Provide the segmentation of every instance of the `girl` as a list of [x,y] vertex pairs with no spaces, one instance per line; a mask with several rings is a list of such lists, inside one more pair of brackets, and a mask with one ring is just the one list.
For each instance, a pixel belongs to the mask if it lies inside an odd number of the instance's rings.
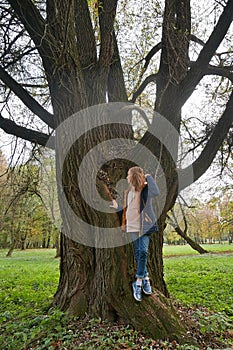
[[[150,235],[154,232],[158,231],[155,214],[152,207],[152,198],[159,195],[159,189],[152,176],[148,174],[145,175],[143,169],[139,167],[133,167],[128,170],[127,180],[129,184],[129,189],[124,192],[124,207],[122,213],[122,229],[131,234],[133,242],[136,261],[137,263],[136,281],[132,285],[134,298],[138,301],[142,301],[142,291],[148,295],[152,294],[150,282],[146,266],[147,265],[148,251],[150,240]],[[116,201],[112,200],[112,207],[119,210],[120,209]]]

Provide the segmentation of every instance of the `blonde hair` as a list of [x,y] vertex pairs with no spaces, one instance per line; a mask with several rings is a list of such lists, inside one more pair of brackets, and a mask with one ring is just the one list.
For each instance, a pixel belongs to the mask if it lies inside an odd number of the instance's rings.
[[131,175],[131,179],[130,181],[131,185],[135,188],[136,189],[134,190],[139,192],[144,188],[146,179],[145,176],[143,169],[137,166],[130,168],[129,171]]

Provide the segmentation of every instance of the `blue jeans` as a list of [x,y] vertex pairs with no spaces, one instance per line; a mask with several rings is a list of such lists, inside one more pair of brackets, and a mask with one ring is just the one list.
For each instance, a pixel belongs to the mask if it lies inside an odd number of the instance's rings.
[[147,268],[146,267],[148,255],[148,251],[150,240],[150,235],[145,234],[139,237],[138,236],[138,232],[132,232],[131,235],[133,241],[135,256],[137,264],[137,268],[136,277],[142,279],[148,276]]

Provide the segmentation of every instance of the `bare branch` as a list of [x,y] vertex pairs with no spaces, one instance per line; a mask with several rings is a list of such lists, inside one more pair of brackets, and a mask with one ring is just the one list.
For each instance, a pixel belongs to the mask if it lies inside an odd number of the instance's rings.
[[[205,46],[205,42],[199,38],[194,35],[195,34],[190,34],[190,40],[196,43],[197,43],[202,46]],[[221,52],[219,53],[215,52],[215,55],[219,57],[220,59],[222,55],[228,55],[232,53],[232,51],[223,51],[225,52]]]
[[18,83],[1,67],[0,68],[0,79],[15,93],[17,97],[19,97],[24,104],[34,113],[44,122],[50,127],[53,128],[55,127],[54,115],[53,115],[44,109],[27,91]]
[[[49,138],[50,138],[50,136],[46,134],[30,129],[18,125],[13,121],[5,118],[4,119],[0,113],[0,128],[4,130],[5,132],[9,134],[14,135],[28,141],[39,144],[43,146],[46,146]],[[54,148],[56,146],[54,146],[50,144],[50,148]]]
[[25,31],[25,29],[21,29],[23,30],[20,30],[18,34],[12,39],[7,48],[8,49],[5,49],[1,56],[1,60],[3,60],[3,59],[7,54],[11,52],[13,46],[17,41],[20,37],[21,38]]
[[23,24],[24,24],[25,28],[33,39],[34,41],[37,45],[41,44],[41,38],[43,37],[45,22],[39,11],[32,1],[30,0],[8,0],[8,1]]
[[191,184],[189,175],[191,170],[193,170],[193,180],[195,181],[202,176],[209,167],[218,151],[228,132],[232,125],[233,119],[233,92],[232,92],[224,112],[213,130],[213,132],[202,152],[198,158],[188,167],[179,171],[182,179],[182,185],[181,190],[185,188]]
[[197,84],[201,80],[210,61],[220,44],[224,38],[231,24],[233,17],[233,1],[229,0],[226,5],[223,12],[218,21],[218,22],[208,40],[201,51],[198,58],[191,68],[188,72],[186,76],[180,84],[180,94],[179,99],[181,104],[185,103],[185,101],[189,98]]
[[144,68],[143,66],[144,71],[146,70],[150,62],[150,61],[156,53],[160,51],[162,47],[162,43],[160,42],[151,49],[144,59],[145,61]]
[[133,96],[131,101],[135,103],[136,99],[139,95],[134,99],[134,94],[137,94],[138,90],[140,91],[141,86],[143,83],[141,85],[141,83],[143,76],[147,69],[150,62],[153,57],[162,47],[162,43],[160,42],[152,48],[146,56],[146,57],[137,62],[135,65],[136,66],[144,60],[145,60],[145,64],[144,65],[139,73],[138,79],[134,89],[133,88],[132,94]]
[[45,21],[41,15],[40,12],[34,3],[30,0],[8,0],[9,4],[10,4],[20,20],[29,34],[40,54],[44,58],[44,62],[47,67],[51,69],[52,62],[51,61],[54,56],[53,51],[51,48],[51,36],[49,41],[47,35],[47,25]]
[[25,49],[22,53],[15,55],[15,56],[12,60],[8,60],[8,61],[4,66],[5,69],[9,67],[14,65],[14,64],[18,62],[24,57],[31,54],[33,52],[35,52],[36,48],[34,47],[30,48],[27,50],[26,51],[26,46]]
[[145,63],[143,67],[143,71],[144,73],[147,68],[150,62],[150,61],[157,52],[161,50],[162,46],[162,45],[161,41],[160,43],[156,44],[148,53],[145,57],[139,60],[133,67],[134,67],[143,62],[144,60],[145,62]]
[[[233,72],[228,69],[230,67],[221,67],[209,65],[208,66],[206,70],[205,75],[216,75],[221,76],[227,78],[231,81],[233,82]],[[232,70],[232,67],[231,68]]]
[[202,46],[206,45],[205,44],[205,42],[201,40],[201,39],[197,37],[193,34],[190,34],[189,39],[190,37],[190,40],[201,45]]
[[152,82],[156,82],[157,76],[157,74],[153,74],[149,76],[142,82],[142,83],[139,87],[134,93],[130,102],[134,103],[136,100],[144,90],[147,86],[148,84]]

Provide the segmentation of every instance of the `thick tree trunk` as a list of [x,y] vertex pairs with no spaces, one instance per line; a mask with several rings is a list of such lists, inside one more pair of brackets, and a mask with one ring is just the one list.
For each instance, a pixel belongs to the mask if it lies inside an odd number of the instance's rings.
[[[155,293],[150,298],[145,298],[140,305],[133,298],[131,285],[135,278],[135,265],[132,248],[132,244],[125,244],[125,237],[121,233],[118,238],[118,247],[112,248],[97,248],[94,243],[98,241],[99,233],[99,227],[115,227],[119,225],[117,214],[107,214],[95,211],[87,205],[82,197],[78,182],[73,181],[78,177],[80,165],[84,155],[95,146],[96,142],[102,142],[110,137],[124,137],[128,134],[131,138],[131,130],[114,126],[111,130],[102,129],[98,130],[93,129],[91,133],[87,133],[73,144],[65,158],[62,170],[62,186],[70,206],[74,212],[91,226],[89,230],[82,232],[80,237],[88,237],[93,235],[93,246],[84,245],[74,238],[76,233],[80,234],[72,223],[69,216],[63,208],[63,203],[61,203],[62,218],[64,226],[61,242],[60,282],[54,300],[54,305],[73,314],[81,317],[85,315],[113,321],[122,320],[138,329],[155,338],[169,338],[181,341],[187,339],[185,330],[181,324],[177,315],[168,298],[168,294],[163,276],[163,266],[162,251],[164,220],[160,219],[161,232],[152,238],[150,250],[149,267],[150,276],[152,280]],[[109,199],[103,182],[97,179],[96,185],[101,196]],[[122,177],[122,172],[128,172],[124,163],[123,168],[115,166],[115,181]],[[85,190],[89,191],[90,181],[88,176],[85,180]],[[63,99],[63,110],[66,102]],[[57,166],[61,166],[58,158]],[[116,235],[120,231],[116,229]],[[94,232],[91,228],[94,227]]]
[[[132,137],[131,129],[114,125],[111,129],[107,128],[93,129],[81,137],[74,143],[65,157],[65,161],[62,167],[62,182],[57,185],[63,188],[66,198],[72,211],[90,225],[89,229],[84,232],[77,232],[77,228],[72,223],[64,207],[60,196],[60,204],[64,228],[61,240],[60,282],[54,300],[54,305],[75,315],[82,316],[87,315],[107,320],[122,320],[138,329],[155,338],[169,338],[183,341],[187,338],[186,331],[179,321],[178,316],[167,297],[168,293],[164,279],[162,251],[163,243],[163,231],[165,224],[166,213],[172,204],[176,196],[177,182],[175,181],[176,175],[171,157],[163,162],[162,166],[170,176],[167,181],[167,190],[164,194],[166,203],[165,210],[159,219],[160,232],[152,237],[148,267],[154,289],[154,293],[151,297],[145,298],[140,305],[133,298],[131,285],[135,278],[135,265],[132,244],[125,244],[124,236],[118,235],[118,247],[112,248],[97,248],[95,244],[100,236],[99,227],[115,227],[119,226],[117,214],[107,214],[93,210],[84,200],[77,181],[80,165],[84,156],[97,144],[111,138]],[[116,181],[124,177],[131,162],[125,163],[121,167],[116,161],[114,177]],[[66,106],[67,102],[61,95],[58,106],[58,115],[62,115],[61,111],[71,110],[71,106]],[[102,198],[109,197],[103,182],[97,179],[97,188]],[[93,235],[93,244],[88,246],[81,243],[79,239],[75,239],[76,234],[84,238]],[[87,192],[91,184],[88,175],[85,179],[84,186]],[[61,152],[67,148],[62,145],[64,137],[58,139]],[[148,141],[148,147],[154,149],[150,138],[146,139],[144,146]],[[57,166],[60,170],[62,157],[58,154]],[[100,158],[104,158],[105,154],[98,154]],[[111,172],[111,163],[107,168]],[[69,135],[70,130],[66,130],[66,135]],[[116,235],[120,231],[116,229]]]
[[60,268],[61,276],[58,289],[54,301],[54,305],[58,306],[62,309],[74,314],[81,316],[89,315],[91,317],[95,317],[115,321],[120,320],[132,325],[137,329],[143,331],[154,338],[164,339],[166,338],[187,341],[188,337],[184,328],[181,324],[175,311],[169,300],[162,293],[155,289],[153,295],[149,297],[145,297],[142,303],[137,302],[133,299],[131,284],[134,279],[134,266],[132,256],[132,245],[109,249],[103,249],[89,248],[74,242],[64,235],[62,236],[61,263]]
[[[61,247],[60,278],[58,288],[54,298],[54,305],[75,315],[82,316],[87,315],[107,320],[122,320],[138,329],[155,338],[167,338],[184,341],[188,338],[186,332],[168,298],[168,294],[163,275],[162,247],[166,213],[174,201],[177,186],[175,167],[170,157],[167,161],[163,158],[162,167],[168,175],[165,210],[160,219],[160,233],[152,238],[151,242],[149,262],[149,270],[154,288],[154,294],[146,298],[139,305],[133,298],[131,285],[135,278],[135,265],[132,244],[125,244],[125,238],[116,227],[118,246],[110,248],[98,248],[98,241],[102,239],[100,228],[120,226],[116,213],[108,214],[93,209],[84,201],[77,179],[80,174],[79,168],[85,155],[98,144],[110,138],[124,138],[132,139],[132,128],[117,126],[110,127],[92,128],[72,143],[68,152],[66,148],[66,140],[70,138],[72,133],[72,128],[63,130],[55,143],[59,150],[57,154],[57,175],[62,178],[58,184],[60,206],[64,228],[61,238]],[[98,64],[89,49],[84,50],[94,43],[87,40],[83,40],[88,32],[84,32],[77,26],[77,36],[80,50],[82,54],[76,57],[74,51],[72,59],[63,52],[63,60],[61,66],[47,72],[54,112],[59,124],[73,114],[88,106],[105,102],[107,93],[110,101],[122,101],[127,98],[118,54],[116,45],[113,52],[111,26],[107,20],[106,32],[102,35],[102,45]],[[71,211],[89,225],[88,229],[82,230],[72,222],[64,207],[64,199],[68,202]],[[114,180],[123,179],[130,165],[124,164],[121,170],[122,174],[115,174],[120,162],[116,162]],[[102,198],[108,197],[108,192],[102,182],[97,180],[96,186]],[[98,153],[98,160],[100,165],[111,150],[107,149],[105,153]],[[87,175],[83,185],[87,191],[91,185]],[[103,11],[100,18],[101,24],[108,12]],[[86,239],[93,236],[92,244],[87,244]],[[148,138],[148,145],[153,149],[153,142]],[[84,122],[89,130],[88,117]],[[81,241],[75,237],[82,237]],[[81,1],[78,6],[83,6]],[[92,119],[96,118],[95,112]],[[77,18],[80,24],[81,18]]]

